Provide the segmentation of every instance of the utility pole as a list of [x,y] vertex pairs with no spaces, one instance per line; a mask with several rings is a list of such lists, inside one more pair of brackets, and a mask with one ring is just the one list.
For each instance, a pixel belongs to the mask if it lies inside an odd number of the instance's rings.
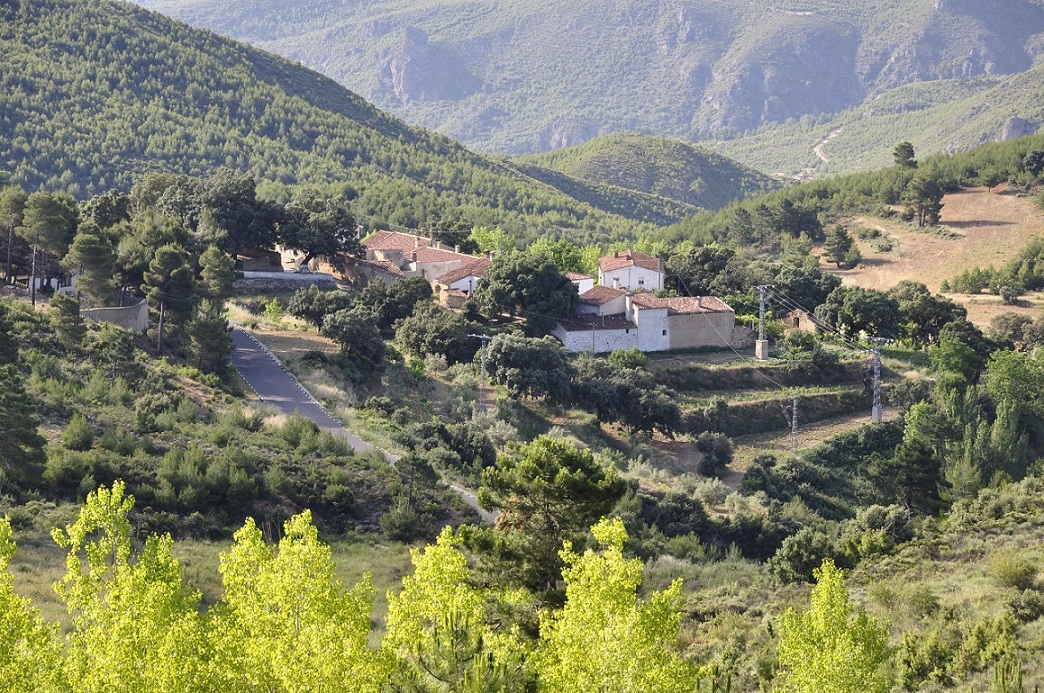
[[486,335],[470,334],[469,337],[478,339],[482,342],[481,371],[481,378],[478,403],[478,413],[485,414],[487,410],[485,402],[485,395],[487,372],[487,346],[492,337]]
[[791,432],[792,454],[796,456],[797,452],[798,416],[798,394],[795,390],[793,394],[791,407],[783,407],[784,415],[791,428]]
[[879,423],[883,420],[882,411],[882,402],[880,382],[881,368],[881,345],[892,342],[888,338],[872,337],[869,340],[873,346],[872,350],[873,358],[873,393],[872,416],[872,423]]
[[765,328],[766,310],[766,290],[774,285],[758,285],[757,288],[759,292],[759,335],[756,344],[756,359],[760,361],[764,361],[768,360],[768,342],[766,338]]

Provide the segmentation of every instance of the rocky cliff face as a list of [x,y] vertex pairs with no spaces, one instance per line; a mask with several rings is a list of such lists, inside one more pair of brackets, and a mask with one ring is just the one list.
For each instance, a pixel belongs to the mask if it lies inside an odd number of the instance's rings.
[[481,80],[470,73],[460,57],[450,49],[433,45],[424,31],[416,27],[406,27],[402,33],[402,41],[398,48],[383,64],[379,77],[381,87],[392,94],[402,104],[441,100],[459,100],[481,88]]

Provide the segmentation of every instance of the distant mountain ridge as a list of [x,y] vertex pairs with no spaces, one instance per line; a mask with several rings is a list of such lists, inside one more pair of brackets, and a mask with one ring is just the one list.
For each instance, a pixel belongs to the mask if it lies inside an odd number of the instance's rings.
[[[172,16],[254,43],[318,69],[406,120],[432,128],[482,150],[518,155],[578,144],[599,135],[627,131],[670,136],[689,141],[730,139],[765,127],[847,111],[905,85],[1021,74],[1044,56],[1044,5],[1038,0],[867,0],[856,4],[819,0],[752,0],[743,4],[721,0],[583,0],[435,0],[421,4],[400,0],[360,2],[165,0],[139,0]],[[1002,102],[993,104],[997,127],[1011,114]]]
[[328,78],[286,60],[132,5],[104,0],[17,0],[0,4],[0,154],[0,171],[27,189],[65,189],[82,198],[113,188],[127,189],[139,174],[155,170],[207,176],[223,166],[254,175],[266,196],[285,196],[289,185],[308,184],[352,192],[357,214],[389,224],[417,228],[436,218],[455,217],[469,225],[500,226],[524,240],[544,235],[569,237],[579,243],[633,237],[697,211],[693,205],[602,183],[587,182],[557,173],[476,154],[444,136],[404,124]]

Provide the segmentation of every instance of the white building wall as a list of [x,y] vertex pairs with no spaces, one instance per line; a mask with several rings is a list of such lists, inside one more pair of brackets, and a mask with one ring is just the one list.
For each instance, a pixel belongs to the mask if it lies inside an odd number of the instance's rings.
[[665,351],[670,349],[670,327],[666,308],[640,308],[634,311],[633,320],[638,324],[638,348],[644,352]]
[[601,316],[624,314],[627,310],[628,298],[627,294],[623,294],[618,297],[613,299],[608,302],[596,307],[595,313]]
[[570,331],[565,330],[558,324],[551,334],[561,341],[567,351],[572,353],[587,352],[604,353],[621,349],[629,350],[638,346],[638,329],[605,329]]
[[573,284],[577,286],[578,290],[578,294],[582,294],[587,291],[591,289],[595,286],[595,281],[593,277],[588,279],[578,280],[573,280]]
[[454,270],[458,269],[464,260],[457,259],[453,260],[440,262],[427,262],[423,263],[419,262],[410,263],[410,267],[414,274],[414,276],[418,274],[426,279],[432,284],[434,284],[435,278]]
[[619,279],[619,288],[630,290],[645,289],[649,291],[663,289],[663,273],[637,266],[633,266],[605,272],[599,269],[599,284],[616,287],[616,279]]
[[465,277],[450,284],[448,288],[457,289],[469,293],[473,292],[477,285],[479,278],[475,276],[468,276],[470,277]]

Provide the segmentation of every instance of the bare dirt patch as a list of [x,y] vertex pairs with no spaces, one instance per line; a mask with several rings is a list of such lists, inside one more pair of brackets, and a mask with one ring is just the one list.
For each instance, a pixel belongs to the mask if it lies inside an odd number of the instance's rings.
[[293,331],[253,331],[253,335],[278,357],[281,362],[286,363],[300,358],[305,354],[312,351],[318,351],[330,354],[337,353],[338,347],[334,342],[313,332]]
[[[865,261],[854,270],[835,271],[845,284],[885,290],[905,279],[921,281],[932,291],[938,291],[942,282],[969,268],[991,266],[999,267],[1015,256],[1030,240],[1044,234],[1044,213],[1034,205],[1030,198],[1007,194],[999,187],[991,193],[984,188],[971,188],[944,197],[940,225],[934,229],[922,230],[894,219],[858,218],[848,221],[852,227],[877,228],[897,241],[895,249],[886,253],[876,252],[868,242],[857,241]],[[1020,310],[1009,306],[994,311],[989,296],[975,297],[955,295],[951,297],[969,306],[969,318],[980,324],[988,324],[991,315],[1004,310]],[[1034,301],[1031,297],[1024,309],[1032,310]]]

